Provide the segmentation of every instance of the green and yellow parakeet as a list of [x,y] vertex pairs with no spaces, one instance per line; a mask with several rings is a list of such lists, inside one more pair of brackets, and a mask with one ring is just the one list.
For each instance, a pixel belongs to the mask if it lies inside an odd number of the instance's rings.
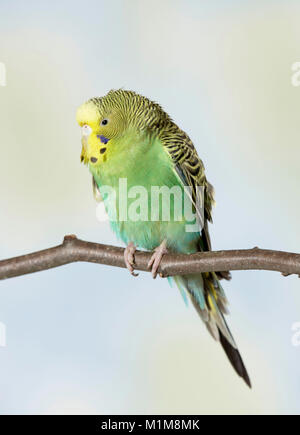
[[[136,247],[154,251],[149,263],[154,279],[163,255],[167,252],[175,252],[188,254],[212,249],[207,225],[211,218],[213,199],[213,188],[206,178],[203,165],[188,135],[177,126],[160,105],[132,91],[120,90],[112,90],[105,97],[91,99],[78,108],[77,121],[82,130],[82,144],[81,161],[87,164],[92,175],[94,192],[98,199],[103,199],[106,210],[110,209],[113,198],[116,211],[112,219],[110,215],[112,229],[127,246],[124,252],[124,261],[130,272],[134,275],[134,254]],[[219,280],[231,277],[227,272],[193,274],[168,278],[176,284],[183,295],[188,296],[213,337],[220,342],[237,374],[251,387],[250,379],[234,340],[224,318],[226,312],[227,300]],[[178,189],[183,192],[188,186],[188,199],[195,213],[196,220],[199,224],[196,230],[187,231],[188,220],[185,216],[175,217],[175,194],[169,205],[171,212],[168,219],[164,218],[162,209],[165,204],[160,200],[156,206],[152,202],[153,186],[160,188]],[[136,194],[142,191],[148,193],[141,219],[137,219]],[[125,218],[120,203],[124,204],[120,184],[125,179],[127,191],[134,190],[135,194],[126,198]],[[135,208],[135,213],[129,213],[131,207]],[[107,185],[113,190],[108,192]]]

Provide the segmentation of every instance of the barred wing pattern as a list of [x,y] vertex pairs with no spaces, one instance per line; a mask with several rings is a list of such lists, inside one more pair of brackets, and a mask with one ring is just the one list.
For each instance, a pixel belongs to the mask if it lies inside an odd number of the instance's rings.
[[190,198],[197,214],[202,237],[203,246],[199,246],[199,250],[210,250],[211,246],[207,223],[207,221],[212,221],[212,206],[214,203],[214,193],[212,185],[206,180],[204,164],[199,157],[195,148],[191,140],[188,135],[173,124],[172,128],[162,134],[161,139],[166,151],[171,158],[174,164],[174,170],[184,186],[189,186]]

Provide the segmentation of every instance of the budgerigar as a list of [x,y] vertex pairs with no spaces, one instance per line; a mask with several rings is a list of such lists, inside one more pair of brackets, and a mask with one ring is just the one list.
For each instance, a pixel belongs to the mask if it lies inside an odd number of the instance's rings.
[[[164,253],[173,252],[189,254],[197,252],[211,250],[211,245],[208,229],[213,203],[213,188],[206,178],[203,165],[189,136],[177,126],[160,105],[134,92],[120,89],[110,91],[106,96],[91,99],[78,108],[77,121],[82,130],[82,142],[81,161],[87,164],[92,175],[94,192],[98,198],[103,198],[106,210],[110,209],[113,197],[116,211],[111,221],[111,226],[118,236],[127,246],[124,252],[124,261],[130,272],[134,275],[134,254],[137,246],[154,252],[148,265],[155,278]],[[174,282],[184,296],[188,296],[210,333],[222,346],[236,372],[251,387],[250,379],[234,340],[224,318],[226,312],[227,300],[219,280],[230,277],[228,272],[210,272],[173,277],[169,279]],[[151,199],[153,186],[171,188],[178,187],[181,192],[188,185],[187,194],[199,226],[193,231],[187,231],[187,220],[185,216],[175,217],[175,199],[169,203],[170,215],[166,220],[162,215],[163,202],[159,202],[156,211]],[[120,207],[120,181],[126,180],[126,187],[128,192],[133,188],[137,194],[142,189],[149,194],[142,219],[137,219],[137,210],[133,215],[127,212],[136,200],[135,194],[126,199],[126,217]],[[107,192],[107,186],[113,189]]]

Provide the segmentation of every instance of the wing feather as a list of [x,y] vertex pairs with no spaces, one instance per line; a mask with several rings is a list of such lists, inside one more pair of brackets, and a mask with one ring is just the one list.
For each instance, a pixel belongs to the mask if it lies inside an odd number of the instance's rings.
[[[199,241],[199,251],[207,251],[211,250],[211,242],[208,227],[208,221],[212,222],[212,207],[214,204],[214,191],[213,187],[207,180],[205,174],[205,167],[196,150],[193,143],[187,134],[183,131],[175,124],[171,123],[163,131],[161,138],[164,148],[172,160],[174,167],[174,171],[179,178],[183,185],[189,187],[187,193],[195,209],[201,234],[201,238]],[[225,271],[221,271],[216,273],[219,279],[225,279],[230,280],[231,276],[229,272]]]
[[92,177],[92,183],[94,199],[98,202],[102,202],[103,200],[103,199],[100,192],[99,188],[96,182],[94,177]]
[[204,164],[199,157],[195,148],[191,140],[187,134],[181,130],[173,123],[172,126],[165,132],[161,138],[164,148],[172,160],[174,171],[184,186],[189,187],[186,191],[195,209],[202,236],[202,241],[203,247],[199,246],[199,250],[210,250],[211,246],[208,228],[207,221],[212,221],[212,207],[214,203],[214,191],[212,185],[206,180]]

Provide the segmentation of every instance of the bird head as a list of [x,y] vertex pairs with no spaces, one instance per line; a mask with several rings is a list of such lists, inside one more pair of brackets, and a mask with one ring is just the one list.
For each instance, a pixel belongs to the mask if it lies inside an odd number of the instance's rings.
[[81,140],[82,144],[81,159],[85,164],[98,165],[106,160],[113,150],[112,143],[122,136],[126,127],[126,122],[122,112],[116,105],[109,104],[101,98],[93,98],[82,105],[78,108],[76,118],[78,123],[81,128]]
[[96,167],[102,163],[108,161],[112,162],[117,155],[119,160],[126,157],[127,153],[140,141],[136,140],[139,135],[154,135],[163,129],[165,125],[169,124],[171,120],[158,104],[132,91],[120,90],[111,90],[105,97],[91,99],[79,107],[77,111],[77,121],[81,128],[82,134],[82,144],[81,161],[90,165],[91,168]]

